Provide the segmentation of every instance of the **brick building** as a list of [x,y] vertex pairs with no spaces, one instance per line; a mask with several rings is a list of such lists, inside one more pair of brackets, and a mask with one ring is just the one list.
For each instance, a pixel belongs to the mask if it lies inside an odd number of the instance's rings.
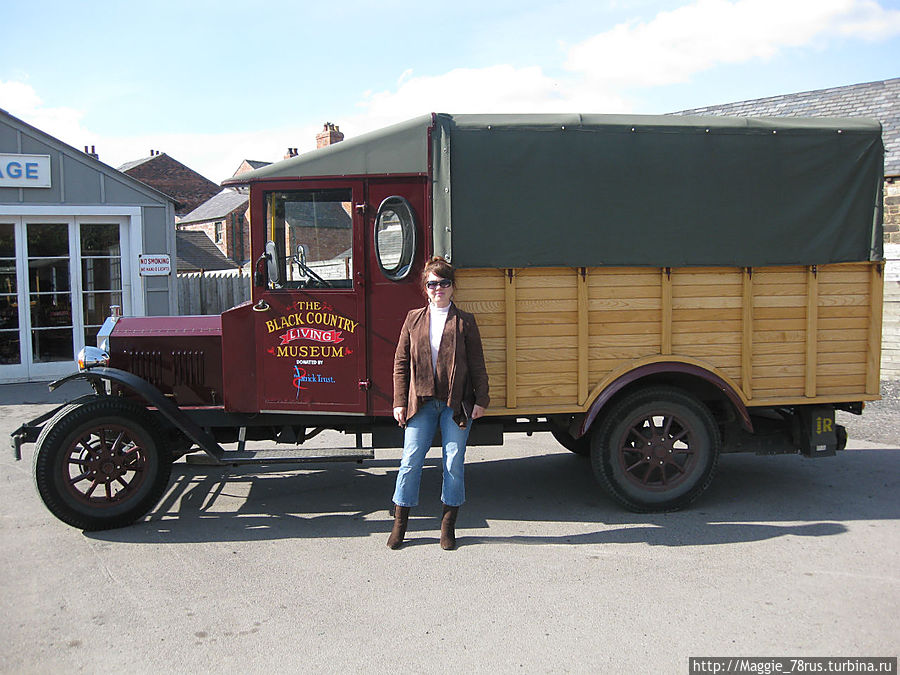
[[176,232],[177,252],[177,273],[203,272],[236,269],[239,265],[226,257],[203,231],[189,231],[181,230]]
[[250,258],[250,232],[248,212],[249,206],[248,194],[227,187],[181,218],[177,224],[178,231],[204,232],[226,257],[242,266]]
[[864,117],[878,119],[883,127],[883,140],[885,148],[884,225],[884,243],[900,243],[900,78],[886,80],[777,96],[686,110],[674,114],[683,115],[777,116],[794,117]]
[[176,203],[176,217],[180,217],[192,211],[204,202],[218,194],[221,189],[218,185],[164,153],[151,149],[151,156],[124,164],[117,169],[172,198]]
[[[217,188],[216,193],[179,218],[177,225],[179,232],[204,232],[227,258],[241,265],[249,261],[250,251],[249,198],[246,190],[227,188],[221,191]],[[293,254],[299,244],[303,244],[310,261],[329,260],[338,257],[347,250],[351,219],[349,204],[340,206],[332,204],[326,206],[302,205],[297,204],[291,213],[285,214],[292,227],[284,246]],[[342,141],[344,136],[336,124],[326,122],[316,137],[317,149]],[[234,176],[266,166],[269,162],[245,159],[235,172]],[[288,147],[283,159],[289,159],[298,155],[298,148]],[[313,219],[319,224],[317,228],[305,227]]]

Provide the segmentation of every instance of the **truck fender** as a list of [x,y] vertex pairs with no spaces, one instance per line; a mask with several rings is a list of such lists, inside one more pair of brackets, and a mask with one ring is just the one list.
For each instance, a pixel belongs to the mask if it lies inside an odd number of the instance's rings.
[[647,376],[668,373],[685,374],[700,378],[711,384],[724,394],[733,405],[741,420],[742,426],[752,434],[753,428],[749,412],[743,400],[734,387],[722,377],[700,365],[676,361],[658,361],[639,366],[618,377],[603,389],[590,406],[580,426],[578,438],[586,434],[602,409],[617,393],[625,387]]
[[220,460],[225,451],[210,434],[198,425],[184,412],[149,382],[129,372],[114,368],[104,367],[95,367],[55,381],[50,384],[51,391],[65,383],[77,379],[86,379],[99,391],[98,383],[102,380],[110,381],[125,387],[139,395],[149,406],[154,407],[173,425],[212,457]]

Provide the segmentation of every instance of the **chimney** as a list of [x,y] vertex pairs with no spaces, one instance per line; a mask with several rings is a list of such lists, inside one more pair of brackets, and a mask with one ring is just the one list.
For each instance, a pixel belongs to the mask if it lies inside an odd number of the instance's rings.
[[341,141],[344,139],[344,134],[340,132],[339,127],[333,123],[327,122],[324,125],[323,131],[316,135],[317,149],[328,146]]
[[297,156],[298,154],[298,149],[296,148],[288,147],[285,155],[284,156],[284,160],[290,159]]
[[84,146],[84,150],[85,154],[95,159],[99,160],[99,155],[96,153],[95,146],[91,145],[90,150],[88,146]]

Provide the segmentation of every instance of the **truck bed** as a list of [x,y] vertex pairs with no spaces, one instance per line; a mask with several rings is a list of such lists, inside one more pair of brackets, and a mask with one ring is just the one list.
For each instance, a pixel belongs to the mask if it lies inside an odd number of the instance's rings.
[[494,414],[541,414],[585,411],[598,394],[615,379],[637,367],[659,361],[678,361],[703,367],[727,381],[749,407],[878,400],[883,288],[883,262],[863,262],[825,265],[746,268],[706,267],[664,268],[630,267],[588,268],[464,269],[457,272],[456,304],[476,315],[485,350]]

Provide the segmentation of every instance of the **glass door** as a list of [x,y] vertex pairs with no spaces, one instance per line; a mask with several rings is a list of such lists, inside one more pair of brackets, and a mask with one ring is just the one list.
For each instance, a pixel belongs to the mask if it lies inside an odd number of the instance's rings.
[[25,221],[25,233],[27,268],[27,294],[29,310],[28,316],[30,333],[29,377],[35,379],[43,377],[56,377],[71,370],[75,354],[75,330],[73,310],[73,248],[71,240],[73,228],[66,222],[31,222]]
[[112,222],[107,223],[84,220],[80,219],[78,236],[80,261],[80,297],[82,325],[83,333],[79,333],[78,337],[83,337],[83,345],[96,346],[96,336],[105,319],[110,315],[110,305],[117,305],[123,308],[123,312],[127,314],[128,307],[123,306],[123,291],[122,228],[118,223]]
[[0,382],[55,379],[73,372],[75,354],[84,345],[95,345],[97,332],[109,313],[110,305],[119,304],[127,315],[131,308],[128,259],[121,252],[128,249],[128,228],[123,218],[107,216],[59,217],[0,216]]
[[19,222],[15,219],[0,221],[0,380],[21,380],[27,376],[26,360],[22,347],[26,343],[21,308],[29,306],[23,301],[24,293],[19,278],[17,261],[19,257],[17,244],[21,238],[19,234]]

